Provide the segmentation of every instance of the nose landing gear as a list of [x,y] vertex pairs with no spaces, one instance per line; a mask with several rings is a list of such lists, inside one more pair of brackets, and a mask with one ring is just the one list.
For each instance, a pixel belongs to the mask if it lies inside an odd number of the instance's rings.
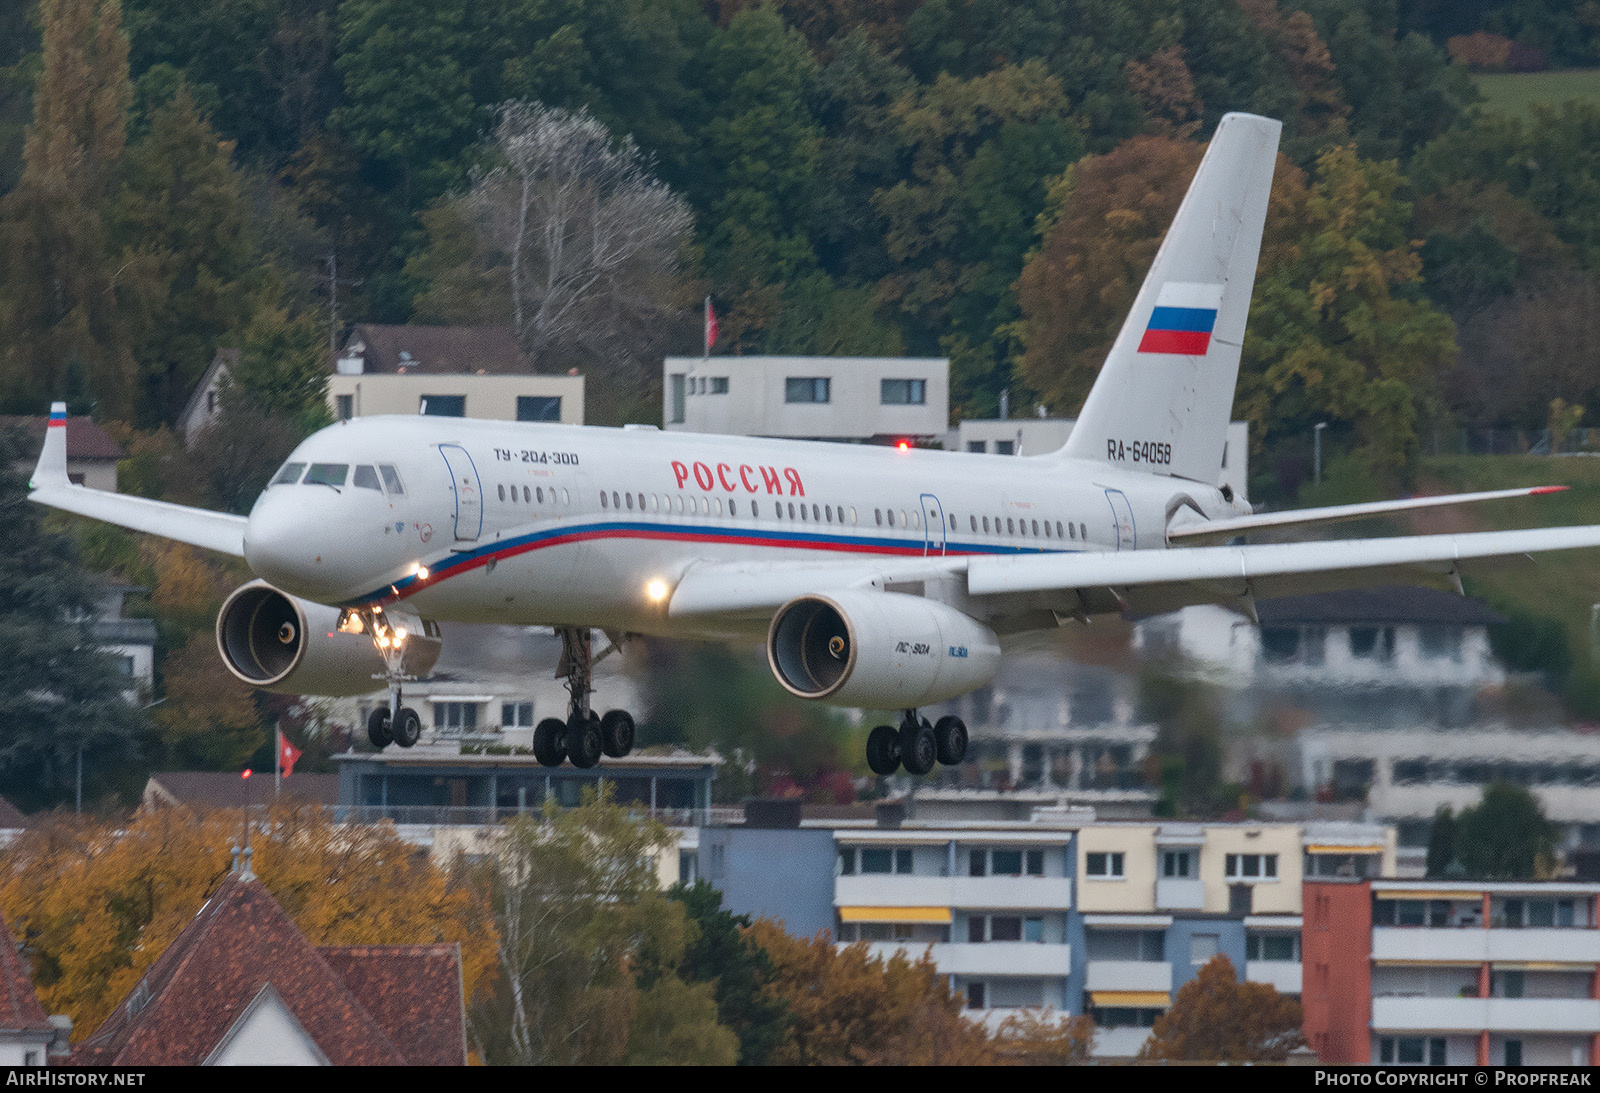
[[967,729],[959,717],[947,716],[932,724],[914,710],[907,709],[898,728],[882,724],[872,730],[867,739],[866,755],[869,768],[876,774],[884,776],[892,774],[903,767],[907,773],[920,776],[929,773],[936,764],[955,765],[963,761],[968,745]]
[[416,678],[405,671],[404,662],[405,643],[409,635],[406,626],[393,623],[378,605],[370,608],[349,609],[340,619],[340,628],[369,634],[385,665],[385,672],[373,677],[385,680],[389,693],[389,705],[373,709],[368,718],[367,729],[369,741],[380,750],[391,742],[408,749],[420,740],[422,725],[421,718],[414,709],[402,706],[402,683]]
[[593,768],[602,756],[621,758],[630,753],[634,742],[634,720],[626,711],[613,710],[601,717],[590,708],[593,664],[618,647],[616,642],[597,657],[592,652],[592,632],[587,628],[565,627],[556,629],[563,642],[563,652],[556,674],[557,678],[565,678],[570,697],[568,718],[564,721],[554,718],[546,718],[536,726],[533,739],[533,753],[542,766],[557,767],[566,759],[580,769]]

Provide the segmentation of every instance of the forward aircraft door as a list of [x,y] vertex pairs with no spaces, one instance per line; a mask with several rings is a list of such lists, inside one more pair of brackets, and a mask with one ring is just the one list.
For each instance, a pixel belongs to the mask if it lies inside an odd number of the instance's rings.
[[457,542],[474,542],[480,537],[482,525],[481,487],[475,465],[466,450],[458,444],[440,444],[439,450],[449,469],[454,500],[454,536]]
[[946,536],[945,521],[946,517],[941,504],[934,495],[924,493],[920,498],[925,530],[925,555],[944,555],[946,550]]
[[1106,489],[1105,493],[1111,508],[1116,529],[1118,550],[1136,550],[1136,529],[1131,507],[1124,493],[1116,489]]

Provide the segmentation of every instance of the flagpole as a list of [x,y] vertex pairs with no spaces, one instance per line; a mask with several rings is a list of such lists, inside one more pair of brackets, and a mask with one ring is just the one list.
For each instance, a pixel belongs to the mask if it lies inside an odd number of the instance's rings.
[[275,726],[274,782],[274,799],[279,795],[283,748],[283,741],[281,726]]
[[703,342],[704,346],[703,359],[708,359],[711,348],[711,297],[709,293],[705,298],[703,316]]

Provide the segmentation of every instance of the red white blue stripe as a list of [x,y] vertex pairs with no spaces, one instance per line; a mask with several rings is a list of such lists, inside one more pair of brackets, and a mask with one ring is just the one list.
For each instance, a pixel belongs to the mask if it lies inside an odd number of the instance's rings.
[[1221,300],[1223,285],[1177,282],[1170,282],[1162,285],[1137,351],[1145,353],[1204,356],[1208,351]]

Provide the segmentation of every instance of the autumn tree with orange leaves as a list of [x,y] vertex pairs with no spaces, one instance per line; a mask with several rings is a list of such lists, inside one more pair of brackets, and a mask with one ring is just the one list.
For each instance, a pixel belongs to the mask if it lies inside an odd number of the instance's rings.
[[1300,1029],[1303,1018],[1301,1003],[1267,985],[1238,981],[1232,963],[1221,953],[1202,967],[1196,977],[1179,989],[1172,1008],[1156,1020],[1152,1034],[1140,1051],[1140,1058],[1173,1061],[1240,1062],[1283,1062],[1290,1051],[1306,1044]]
[[[20,942],[45,1009],[71,1016],[79,1038],[95,1030],[201,908],[229,871],[232,849],[242,834],[242,816],[235,810],[196,815],[185,809],[163,809],[138,816],[122,827],[61,814],[28,831],[0,855],[0,908]],[[275,808],[255,814],[252,869],[314,945],[460,943],[466,996],[494,962],[495,930],[485,897],[438,868],[387,826],[331,824],[320,809]]]

